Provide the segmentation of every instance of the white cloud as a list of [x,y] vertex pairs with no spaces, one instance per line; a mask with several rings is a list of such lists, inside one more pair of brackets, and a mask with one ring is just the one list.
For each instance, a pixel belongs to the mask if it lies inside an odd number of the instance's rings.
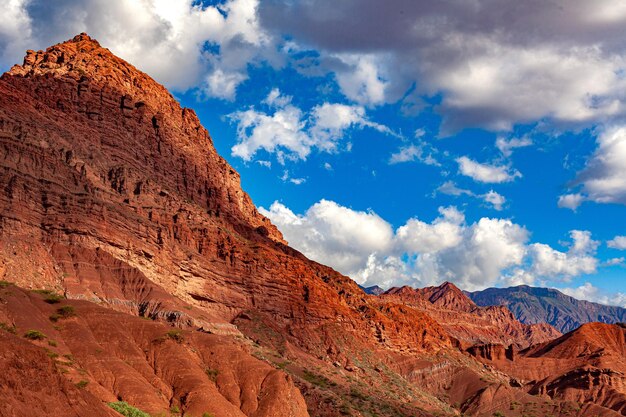
[[497,211],[501,211],[506,203],[506,198],[502,195],[492,190],[491,190],[484,194],[477,194],[470,190],[460,188],[452,181],[450,180],[445,182],[435,190],[435,194],[440,193],[457,197],[465,195],[483,200],[486,203],[492,208]]
[[217,69],[207,76],[205,92],[210,96],[230,100],[234,100],[237,86],[242,82],[247,79],[247,76],[236,72],[232,73],[225,73],[222,69]]
[[85,30],[103,45],[170,88],[180,90],[201,86],[204,94],[221,98],[233,99],[238,86],[247,78],[247,66],[254,63],[272,61],[275,48],[273,41],[260,26],[257,17],[258,0],[227,0],[218,5],[202,6],[191,0],[149,0],[133,1],[111,0],[60,0],[53,2],[33,2],[10,0],[8,10],[4,9],[0,21],[0,65],[6,67],[21,60],[26,44],[32,49],[39,49],[70,38]]
[[439,208],[440,216],[431,223],[426,223],[415,218],[408,220],[406,224],[398,228],[396,232],[396,241],[401,253],[418,253],[427,254],[441,252],[441,251],[458,245],[462,239],[462,225],[465,220],[464,215],[455,208]]
[[469,190],[460,188],[451,180],[445,182],[435,190],[437,192],[448,195],[455,196],[467,195],[472,196],[476,196],[473,192]]
[[261,212],[277,225],[291,245],[316,261],[324,263],[353,278],[360,284],[388,286],[404,285],[423,286],[447,280],[454,282],[469,290],[480,289],[496,285],[515,285],[558,280],[567,282],[576,276],[595,272],[599,264],[595,254],[599,243],[593,240],[589,231],[570,231],[571,241],[567,252],[562,252],[542,243],[529,243],[529,231],[508,219],[482,218],[468,225],[463,214],[453,207],[439,208],[439,216],[430,222],[415,218],[410,219],[394,231],[392,225],[371,211],[357,211],[331,201],[321,200],[299,216],[277,201],[268,210],[260,208]]
[[[383,11],[374,0],[345,0],[339,8],[325,0],[298,2],[284,1],[262,2],[259,10],[264,26],[273,33],[289,34],[290,40],[318,52],[317,71],[341,73],[342,83],[361,87],[343,88],[344,94],[363,103],[393,102],[401,97],[414,103],[416,96],[429,97],[441,94],[441,104],[436,109],[444,115],[444,130],[480,125],[497,130],[507,130],[517,123],[547,120],[566,125],[574,123],[592,124],[624,114],[626,83],[623,76],[625,51],[620,32],[625,20],[619,0],[600,0],[596,2],[558,0],[542,7],[540,13],[531,5],[519,6],[519,2],[508,0],[495,4],[489,0],[468,2],[436,3],[424,1],[388,4]],[[371,67],[366,70],[355,64],[337,63],[337,56],[348,55],[355,61],[364,60]],[[376,95],[362,93],[370,83],[378,86]],[[515,21],[502,17],[515,15]]]
[[561,208],[568,208],[574,211],[576,211],[579,206],[585,201],[585,196],[579,193],[575,193],[571,194],[567,194],[559,196],[557,205]]
[[351,128],[371,128],[385,134],[394,134],[391,130],[383,125],[375,123],[367,119],[364,108],[360,106],[340,104],[324,103],[313,108],[311,112],[311,117],[309,133],[313,137],[318,148],[327,151],[335,151],[337,143],[343,136],[346,131]]
[[533,144],[532,140],[527,137],[506,139],[505,137],[499,136],[496,140],[496,146],[505,157],[510,157],[515,149],[531,146]]
[[611,258],[602,263],[602,266],[612,266],[623,265],[626,259],[626,258],[622,257],[617,257],[619,258]]
[[573,184],[575,186],[582,185],[582,194],[585,200],[601,203],[613,203],[626,204],[626,126],[617,126],[605,130],[598,135],[597,140],[598,147],[587,163],[585,169],[579,173],[577,178]]
[[384,134],[395,135],[390,129],[383,125],[370,121],[366,116],[364,107],[334,103],[324,103],[313,108],[308,115],[291,103],[291,98],[280,94],[277,89],[273,89],[263,102],[270,107],[270,112],[266,113],[252,108],[230,114],[228,118],[237,123],[238,143],[231,148],[232,154],[249,162],[260,149],[270,153],[276,153],[280,164],[286,159],[295,160],[305,160],[314,148],[326,152],[334,152],[338,150],[338,144],[351,130],[369,128],[376,130]]
[[30,49],[29,42],[30,44],[32,34],[31,27],[32,23],[27,10],[28,0],[9,0],[2,5],[3,9],[0,15],[0,63],[7,63],[8,65],[20,62],[19,58],[23,55],[26,49]]
[[592,240],[590,232],[574,230],[569,233],[572,240],[572,244],[567,252],[563,252],[556,250],[545,244],[537,243],[530,245],[530,254],[533,260],[532,271],[535,275],[548,278],[557,278],[568,282],[572,277],[584,274],[588,274],[596,272],[598,261],[594,256],[599,242]]
[[526,254],[526,243],[528,239],[528,233],[526,229],[506,219],[481,218],[478,222],[467,228],[465,232],[465,237],[460,245],[453,248],[448,252],[441,254],[440,265],[444,268],[442,272],[446,279],[452,279],[460,284],[464,288],[474,288],[494,285],[499,280],[506,269],[522,264]]
[[626,294],[619,292],[610,295],[603,292],[599,289],[588,282],[587,282],[580,286],[573,288],[560,288],[559,290],[568,295],[577,299],[589,301],[607,305],[617,306],[626,308]]
[[441,165],[433,155],[432,148],[429,152],[425,150],[426,145],[422,143],[418,145],[413,144],[401,147],[398,151],[390,156],[389,163],[394,164],[402,163],[406,162],[419,161],[427,165],[435,166],[439,166]]
[[249,162],[258,150],[262,149],[270,153],[279,152],[287,152],[288,157],[294,159],[306,159],[314,145],[313,139],[303,131],[306,123],[303,119],[303,111],[289,103],[283,107],[276,109],[272,115],[256,111],[253,107],[244,111],[238,111],[228,116],[237,123],[238,144],[232,146],[232,154]]
[[306,182],[306,178],[293,178],[289,175],[289,171],[288,170],[284,170],[283,175],[279,178],[284,182],[289,182],[296,185],[300,185],[305,183]]
[[[171,88],[182,90],[205,83],[205,93],[224,98],[233,98],[238,87],[248,76],[248,65],[264,63],[280,68],[291,59],[304,74],[333,77],[346,98],[362,106],[371,106],[403,100],[403,104],[414,104],[439,94],[441,104],[435,108],[444,118],[444,130],[473,126],[483,126],[498,130],[509,129],[517,123],[549,120],[564,124],[596,124],[625,115],[626,80],[623,76],[626,49],[621,41],[623,25],[626,21],[619,0],[575,1],[558,0],[543,7],[539,14],[534,7],[509,0],[494,5],[491,0],[434,4],[425,0],[387,5],[383,11],[375,0],[345,0],[340,7],[326,0],[292,1],[225,0],[218,5],[207,5],[191,0],[57,0],[53,2],[9,0],[0,17],[0,58],[4,68],[20,60],[26,45],[39,49],[86,30],[119,55],[135,64]],[[501,17],[515,15],[515,23]],[[302,52],[312,53],[302,60]]]
[[304,215],[297,215],[280,203],[274,202],[268,210],[260,208],[260,212],[272,220],[280,229],[291,245],[313,259],[323,262],[345,273],[355,276],[367,263],[368,257],[372,254],[379,253],[386,254],[392,249],[394,232],[391,225],[374,213],[370,212],[355,211],[331,201],[322,200],[309,208]]
[[611,248],[622,250],[626,250],[626,236],[615,236],[613,239],[607,242],[607,246]]
[[379,58],[373,55],[343,54],[334,55],[343,65],[335,73],[338,84],[343,94],[348,98],[362,105],[374,105],[383,103],[385,101],[386,83],[381,76],[381,65],[377,62]]
[[515,170],[511,171],[509,167],[484,164],[477,162],[463,155],[462,157],[455,159],[459,166],[459,172],[463,175],[470,177],[476,181],[487,183],[497,183],[510,182],[522,176],[520,172]]
[[487,203],[491,204],[494,209],[498,211],[501,211],[506,201],[505,197],[498,193],[492,190],[491,190],[482,196]]

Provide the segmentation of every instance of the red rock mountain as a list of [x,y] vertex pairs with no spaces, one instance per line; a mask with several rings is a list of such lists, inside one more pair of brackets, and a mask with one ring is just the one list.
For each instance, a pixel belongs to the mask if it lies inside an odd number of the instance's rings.
[[436,319],[449,335],[455,338],[467,346],[474,344],[496,343],[507,346],[514,345],[518,348],[523,348],[557,338],[561,335],[557,330],[546,324],[527,325],[520,323],[506,307],[497,306],[489,307],[479,307],[461,290],[452,283],[446,282],[439,286],[414,289],[409,287],[391,288],[380,296],[384,299],[394,300],[423,309],[432,317]]
[[[210,136],[192,110],[182,108],[164,88],[84,34],[40,52],[28,51],[24,62],[0,77],[0,391],[5,399],[0,416],[119,416],[108,404],[122,401],[154,415],[201,416],[423,416],[494,415],[492,404],[520,404],[558,416],[589,415],[571,396],[560,396],[558,390],[533,391],[538,381],[520,380],[515,360],[509,370],[496,351],[521,352],[515,347],[544,342],[529,349],[549,362],[549,339],[557,336],[549,327],[533,330],[514,321],[504,309],[479,309],[449,286],[427,289],[409,296],[391,294],[379,297],[365,294],[352,280],[325,266],[311,261],[285,243],[279,231],[259,213],[240,186],[238,174],[216,152]],[[599,416],[620,415],[608,402],[601,401],[592,411]],[[617,378],[603,382],[603,389],[621,390]]]

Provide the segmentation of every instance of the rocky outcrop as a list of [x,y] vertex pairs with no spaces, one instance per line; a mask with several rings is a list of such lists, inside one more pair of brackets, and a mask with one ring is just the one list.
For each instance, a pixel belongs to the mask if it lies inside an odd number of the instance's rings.
[[546,396],[562,403],[561,409],[565,409],[565,404],[576,404],[569,412],[584,415],[626,415],[626,329],[621,326],[598,323],[590,323],[553,341],[540,344],[518,352],[511,356],[501,354],[505,349],[501,346],[471,348],[470,353],[487,364],[514,378],[522,389],[532,396]]
[[[116,312],[85,301],[67,300],[49,303],[51,295],[24,291],[14,286],[5,286],[0,292],[3,302],[0,308],[0,321],[4,330],[0,330],[0,367],[11,372],[0,372],[0,388],[9,407],[3,406],[0,415],[14,416],[45,415],[109,416],[114,414],[105,403],[123,401],[137,405],[144,411],[154,415],[177,410],[185,415],[200,416],[204,413],[233,417],[308,416],[304,399],[288,375],[251,356],[250,347],[243,341],[205,333],[174,330],[163,324]],[[22,334],[31,340],[32,344],[25,341]]]
[[498,344],[506,346],[514,345],[518,348],[523,348],[539,343],[555,339],[562,334],[547,324],[526,325],[519,322],[507,308],[499,306],[485,307],[479,307],[453,283],[445,282],[439,286],[414,289],[410,287],[392,288],[380,296],[384,299],[398,301],[419,308],[438,321],[450,336],[462,342],[464,346],[475,344]]

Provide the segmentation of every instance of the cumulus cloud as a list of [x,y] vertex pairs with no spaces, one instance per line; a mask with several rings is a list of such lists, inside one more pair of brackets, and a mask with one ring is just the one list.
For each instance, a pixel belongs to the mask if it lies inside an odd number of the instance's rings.
[[29,48],[28,44],[32,34],[31,26],[32,24],[27,8],[28,2],[25,0],[9,0],[3,4],[3,10],[0,16],[0,64],[7,66],[13,63],[18,63],[25,50]]
[[[441,94],[441,103],[437,108],[444,116],[444,130],[480,125],[495,130],[507,130],[517,123],[548,119],[563,124],[592,123],[623,115],[626,85],[621,74],[624,64],[624,47],[620,39],[620,28],[626,21],[621,4],[615,0],[601,0],[592,4],[583,0],[568,1],[560,0],[548,4],[532,2],[521,5],[513,0],[495,3],[491,0],[437,3],[422,1],[388,3],[383,11],[374,0],[345,0],[340,5],[329,0],[298,2],[271,0],[262,3],[259,12],[263,26],[276,36],[286,36],[318,53],[318,71],[337,72],[337,55],[350,56],[353,62],[365,61],[368,66],[342,63],[342,83],[351,74],[353,90],[342,89],[346,95],[362,104],[395,101],[409,90],[414,89],[406,98],[414,103],[416,95],[426,97]],[[364,94],[368,84],[376,94]]]
[[499,183],[510,182],[523,175],[517,170],[512,170],[506,166],[501,166],[479,163],[463,155],[462,157],[455,159],[459,166],[459,172],[463,175],[467,176],[479,182],[488,183]]
[[626,20],[621,3],[617,0],[575,1],[559,0],[549,3],[483,0],[468,2],[389,2],[383,9],[375,0],[343,0],[341,4],[328,0],[297,2],[286,0],[226,0],[210,5],[192,0],[137,0],[59,0],[52,2],[21,0],[9,0],[0,17],[0,59],[4,68],[20,60],[24,47],[41,48],[86,30],[122,57],[131,61],[171,88],[184,89],[202,84],[205,94],[230,99],[236,94],[237,87],[248,77],[248,64],[265,62],[279,67],[290,61],[306,76],[331,76],[347,100],[366,107],[401,101],[403,109],[416,108],[433,96],[442,97],[435,109],[444,116],[443,132],[470,126],[481,126],[496,130],[507,130],[517,123],[551,120],[563,124],[590,124],[618,118],[625,113],[626,82],[623,72],[626,48],[622,40],[622,29]]
[[322,261],[345,273],[356,274],[367,264],[367,259],[371,254],[380,253],[386,254],[392,249],[394,234],[391,225],[373,212],[356,211],[327,200],[322,200],[309,208],[304,215],[297,215],[280,203],[274,202],[268,210],[260,208],[260,212],[271,219],[280,229],[290,244],[310,257],[315,260]]
[[268,112],[259,111],[252,107],[246,110],[233,113],[228,116],[237,126],[238,143],[231,148],[232,154],[249,162],[260,149],[270,153],[276,153],[280,164],[286,159],[295,160],[305,160],[313,148],[327,152],[337,151],[339,142],[351,130],[369,128],[387,135],[395,135],[390,129],[383,125],[370,121],[366,116],[364,107],[334,103],[324,103],[315,107],[307,114],[293,104],[290,97],[281,95],[279,89],[273,89],[263,102],[270,107]]
[[626,204],[626,126],[616,126],[604,130],[597,136],[597,149],[587,162],[586,166],[578,175],[576,179],[572,184],[573,187],[582,186],[581,193],[561,197],[565,198],[573,198],[570,196],[578,196],[579,201],[587,200],[599,203],[611,203]]
[[492,190],[490,190],[490,191],[483,195],[484,200],[488,203],[492,205],[494,209],[498,211],[502,210],[503,206],[506,202],[506,201],[505,197],[498,193]]
[[406,224],[398,228],[396,232],[397,245],[401,248],[401,252],[414,253],[424,253],[428,254],[440,252],[458,245],[462,239],[462,226],[465,220],[464,215],[455,208],[439,208],[441,216],[431,223],[427,223],[415,218],[409,219]]
[[155,0],[126,1],[116,0],[61,0],[50,2],[19,0],[9,0],[8,11],[4,7],[0,22],[0,65],[5,68],[20,61],[27,46],[32,49],[43,48],[70,38],[78,33],[86,31],[119,56],[129,61],[171,89],[182,90],[199,86],[205,95],[229,99],[234,98],[237,87],[247,78],[247,65],[257,62],[273,62],[276,46],[260,25],[257,16],[258,0],[227,0],[217,5],[205,6],[192,0],[177,0],[173,1]]
[[484,217],[473,223],[467,223],[464,214],[453,207],[439,207],[439,215],[431,221],[413,218],[394,230],[391,224],[372,211],[357,211],[331,201],[321,200],[299,216],[278,201],[269,208],[259,210],[277,225],[291,245],[313,259],[333,267],[364,285],[380,285],[384,287],[403,285],[424,286],[447,280],[455,282],[464,288],[472,290],[500,284],[526,283],[531,284],[540,279],[552,278],[566,281],[574,276],[595,271],[598,263],[594,256],[598,244],[587,231],[574,231],[570,233],[572,241],[567,252],[561,252],[541,243],[529,243],[529,231],[510,220]]
[[544,277],[561,279],[568,282],[572,277],[584,274],[588,274],[596,272],[598,261],[595,255],[599,242],[592,240],[590,232],[584,231],[574,230],[569,233],[572,240],[570,248],[567,252],[562,252],[554,249],[547,245],[541,243],[537,243],[530,245],[530,252],[533,262],[532,270],[536,275]]
[[577,299],[589,301],[607,305],[617,306],[626,308],[626,294],[619,292],[610,295],[605,293],[587,281],[583,285],[573,288],[560,288],[560,291],[568,295]]
[[385,102],[386,91],[386,82],[381,75],[382,66],[377,62],[380,58],[374,55],[352,54],[336,54],[333,57],[339,60],[343,65],[339,66],[335,73],[338,85],[345,96],[350,99],[362,105],[375,105]]
[[615,236],[613,239],[608,241],[607,244],[608,247],[621,250],[626,250],[626,236]]
[[567,208],[576,211],[581,204],[585,201],[585,196],[579,193],[574,193],[572,194],[567,194],[559,196],[557,204],[559,208]]
[[626,258],[622,257],[617,257],[619,258],[611,258],[602,263],[602,266],[614,266],[623,265]]

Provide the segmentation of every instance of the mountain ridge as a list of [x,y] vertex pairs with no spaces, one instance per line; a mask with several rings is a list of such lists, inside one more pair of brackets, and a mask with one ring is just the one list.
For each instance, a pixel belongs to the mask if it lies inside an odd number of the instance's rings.
[[533,287],[523,285],[509,288],[491,288],[480,291],[466,293],[475,303],[482,306],[499,305],[505,305],[511,310],[518,320],[526,324],[534,324],[544,322],[550,324],[564,333],[574,330],[583,324],[591,322],[600,322],[612,324],[626,321],[626,309],[616,306],[611,306],[578,299],[567,295],[556,289],[549,288]]

